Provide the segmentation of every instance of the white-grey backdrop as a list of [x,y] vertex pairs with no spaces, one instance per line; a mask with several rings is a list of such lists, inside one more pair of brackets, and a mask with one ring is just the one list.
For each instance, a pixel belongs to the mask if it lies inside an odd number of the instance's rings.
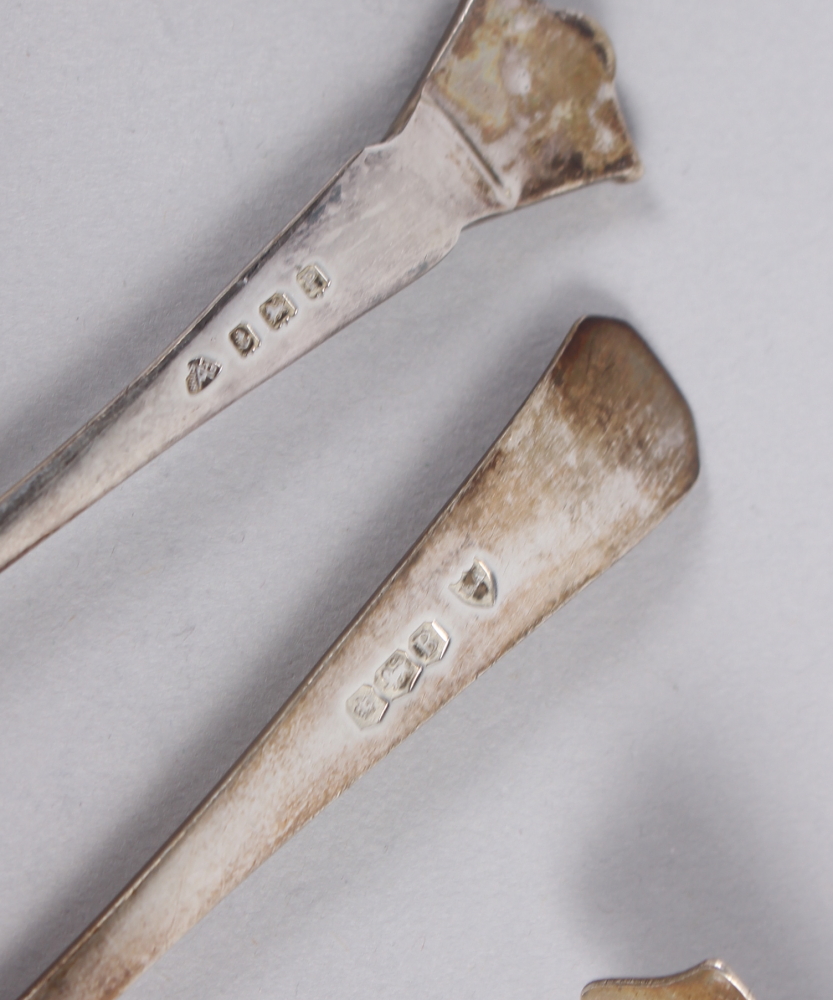
[[[833,986],[832,492],[831,168],[833,8],[816,0],[588,0],[577,5],[604,23],[618,52],[620,94],[647,172],[638,186],[600,185],[474,228],[433,272],[190,436],[0,576],[0,1000],[13,1000],[142,865],[241,752],[403,554],[521,403],[577,315],[596,311],[627,318],[643,333],[684,389],[697,419],[704,469],[693,494],[658,531],[332,805],[130,989],[133,1000],[247,1000],[251,998],[577,998],[584,982],[601,976],[671,973],[707,957],[723,956],[764,1000],[825,999]],[[202,0],[3,4],[0,58],[0,491],[11,485],[140,372],[356,149],[382,136],[441,34],[456,0]]]

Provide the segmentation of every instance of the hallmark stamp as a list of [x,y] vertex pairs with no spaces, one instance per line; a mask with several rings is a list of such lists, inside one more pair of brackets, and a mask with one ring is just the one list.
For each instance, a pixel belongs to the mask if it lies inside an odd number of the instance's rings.
[[447,632],[435,621],[424,623],[410,636],[408,644],[409,652],[413,659],[425,666],[437,662],[443,657],[450,642],[450,638]]
[[470,569],[466,571],[458,581],[449,587],[465,603],[478,607],[493,607],[496,601],[496,582],[490,570],[481,560],[475,559]]
[[277,330],[287,323],[297,314],[297,308],[288,296],[283,293],[277,293],[261,305],[259,310],[262,317],[273,329]]
[[305,293],[311,299],[317,299],[322,297],[324,293],[330,285],[330,280],[317,264],[312,263],[299,271],[297,275],[297,279],[298,283]]
[[371,685],[364,684],[346,702],[347,709],[356,724],[362,729],[368,728],[377,724],[381,721],[388,707],[388,702],[377,694]]
[[374,678],[375,689],[389,699],[396,699],[410,692],[416,683],[422,671],[422,667],[418,664],[413,662],[402,650],[396,650],[377,671]]
[[257,335],[247,324],[239,324],[229,333],[229,338],[241,356],[246,357],[255,352],[261,344],[260,338]]
[[221,365],[204,357],[199,357],[188,362],[188,373],[186,377],[186,385],[189,392],[193,394],[199,393],[215,379],[221,370]]

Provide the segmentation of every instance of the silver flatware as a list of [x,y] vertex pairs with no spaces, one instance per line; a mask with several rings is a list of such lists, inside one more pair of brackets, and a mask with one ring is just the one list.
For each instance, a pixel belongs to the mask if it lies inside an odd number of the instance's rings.
[[691,414],[679,391],[640,337],[624,323],[598,318],[579,321],[523,407],[426,532],[242,758],[138,876],[24,996],[24,1000],[111,1000],[305,823],[561,605],[623,555],[664,517],[694,484],[698,471],[697,443]]
[[620,113],[614,88],[614,53],[602,29],[582,15],[554,13],[535,0],[463,0],[425,72],[383,142],[359,152],[157,360],[84,427],[0,499],[0,570],[190,431],[434,266],[450,251],[465,226],[602,179],[633,180],[642,170]]
[[729,967],[722,960],[708,960],[693,968],[675,975],[654,979],[637,979],[601,980],[588,984],[581,993],[582,1000],[754,1000],[750,991]]

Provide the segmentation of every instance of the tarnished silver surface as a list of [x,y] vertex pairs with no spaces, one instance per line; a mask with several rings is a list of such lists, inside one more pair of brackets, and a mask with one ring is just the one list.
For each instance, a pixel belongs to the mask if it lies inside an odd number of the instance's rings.
[[[634,330],[614,320],[588,319],[578,323],[526,403],[432,525],[239,762],[133,882],[25,995],[26,1000],[108,1000],[115,996],[314,815],[555,610],[631,548],[675,506],[697,478],[698,456],[693,422],[685,400]],[[475,565],[485,563],[501,584],[495,605],[462,603],[450,587]],[[398,664],[380,678],[378,669],[399,649]],[[433,662],[422,668],[408,658],[410,649]],[[426,630],[447,645],[434,647]]]
[[722,960],[708,960],[693,968],[675,975],[654,979],[642,979],[604,980],[588,984],[581,993],[582,1000],[754,1000],[752,994],[730,968]]
[[[361,151],[215,301],[136,381],[27,477],[0,498],[0,569],[14,560],[188,432],[434,266],[451,250],[465,225],[607,177],[626,181],[638,177],[641,169],[619,110],[613,86],[614,56],[603,30],[583,16],[553,13],[535,0],[464,0],[428,68],[385,141]],[[251,341],[236,335],[242,327],[252,330]]]

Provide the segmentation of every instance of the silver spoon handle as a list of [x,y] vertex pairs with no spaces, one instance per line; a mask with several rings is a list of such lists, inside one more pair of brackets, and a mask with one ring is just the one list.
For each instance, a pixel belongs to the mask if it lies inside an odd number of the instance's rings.
[[369,147],[351,161],[287,230],[229,287],[217,301],[125,391],[0,501],[0,570],[182,437],[436,264],[455,245],[464,224],[503,207],[481,165],[442,111],[428,100],[421,102],[403,132],[381,146]]
[[589,319],[576,326],[531,396],[453,499],[265,731],[182,828],[90,928],[25,995],[25,1000],[106,1000],[123,989],[306,822],[550,614],[626,552],[667,514],[693,484],[698,468],[696,439],[689,408],[654,356],[631,328],[611,320]]
[[0,500],[0,571],[191,430],[431,268],[449,252],[466,224],[604,178],[633,179],[640,168],[613,92],[613,53],[602,30],[576,15],[556,15],[534,0],[475,0],[461,6],[440,49],[386,142],[362,151],[167,350],[118,397]]

